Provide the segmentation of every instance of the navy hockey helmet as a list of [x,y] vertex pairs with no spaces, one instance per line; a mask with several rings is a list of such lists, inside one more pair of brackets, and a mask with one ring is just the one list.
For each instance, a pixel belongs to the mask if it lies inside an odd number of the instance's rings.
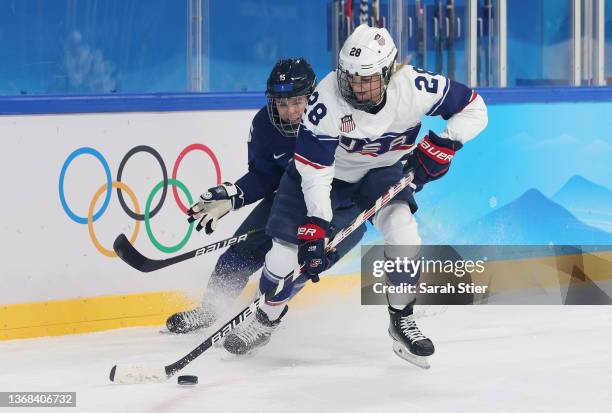
[[268,78],[266,90],[267,108],[270,121],[282,135],[289,137],[297,137],[301,117],[307,103],[308,96],[314,91],[316,83],[316,76],[310,64],[303,58],[280,59],[273,68]]

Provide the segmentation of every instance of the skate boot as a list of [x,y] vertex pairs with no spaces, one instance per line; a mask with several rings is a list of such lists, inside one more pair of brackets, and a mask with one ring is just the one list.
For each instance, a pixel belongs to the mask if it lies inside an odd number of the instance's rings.
[[419,367],[426,369],[430,368],[427,357],[434,353],[434,346],[431,340],[423,335],[420,331],[414,318],[413,311],[413,304],[409,304],[402,310],[395,309],[389,306],[388,309],[390,317],[389,334],[393,340],[393,349],[396,354],[403,359]]
[[204,328],[210,327],[216,320],[216,318],[212,311],[203,307],[198,307],[192,310],[176,313],[169,317],[166,322],[166,326],[171,333],[180,334],[185,334]]
[[248,319],[227,336],[224,342],[224,348],[230,353],[237,355],[244,355],[259,347],[263,346],[269,342],[272,334],[279,324],[281,320],[288,310],[288,306],[285,307],[278,319],[274,321],[270,321],[266,313],[262,310],[258,308],[256,314]]

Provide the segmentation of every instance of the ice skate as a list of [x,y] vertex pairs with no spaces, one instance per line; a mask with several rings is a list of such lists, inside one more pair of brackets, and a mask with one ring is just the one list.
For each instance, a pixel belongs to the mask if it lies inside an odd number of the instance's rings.
[[413,305],[409,303],[404,310],[399,310],[389,307],[390,323],[388,331],[393,341],[393,349],[396,354],[403,359],[419,367],[426,369],[430,368],[428,357],[433,354],[435,350],[432,341],[421,333],[416,323],[413,313]]
[[224,347],[228,352],[237,355],[244,355],[249,353],[255,349],[266,345],[270,340],[271,336],[288,310],[288,306],[286,306],[277,320],[270,321],[268,317],[264,311],[258,308],[256,314],[248,319],[225,338]]
[[184,334],[196,331],[201,329],[210,327],[216,320],[216,318],[212,311],[203,307],[198,307],[192,310],[176,313],[169,317],[166,322],[166,326],[169,332],[176,334]]

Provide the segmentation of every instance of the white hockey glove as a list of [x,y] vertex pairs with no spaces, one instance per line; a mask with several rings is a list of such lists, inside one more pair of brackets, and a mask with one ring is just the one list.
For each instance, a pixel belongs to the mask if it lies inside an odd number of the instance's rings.
[[228,182],[226,182],[218,186],[208,189],[208,191],[201,195],[199,201],[192,205],[188,212],[188,222],[191,223],[197,221],[196,230],[199,231],[204,228],[206,234],[210,234],[214,232],[217,225],[217,221],[231,211],[239,208],[244,205],[244,199],[243,192],[239,187]]

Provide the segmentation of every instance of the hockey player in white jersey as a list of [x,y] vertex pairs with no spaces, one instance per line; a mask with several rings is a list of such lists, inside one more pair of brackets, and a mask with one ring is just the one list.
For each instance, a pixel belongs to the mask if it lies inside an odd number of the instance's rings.
[[[421,242],[414,216],[417,206],[412,194],[428,182],[441,177],[447,172],[456,151],[485,128],[487,123],[487,111],[483,100],[477,93],[464,85],[441,76],[410,66],[396,67],[397,48],[387,30],[360,25],[346,40],[340,52],[338,69],[326,76],[310,96],[297,139],[294,164],[289,165],[281,181],[267,226],[267,232],[273,239],[273,246],[266,256],[260,283],[261,291],[267,290],[288,274],[299,264],[305,264],[306,276],[316,283],[328,262],[324,249],[334,211],[343,202],[350,198],[364,211],[391,186],[410,173],[414,176],[411,187],[407,187],[375,215],[371,222],[384,238],[386,258],[415,257]],[[419,329],[413,316],[415,297],[409,294],[388,295],[390,323],[388,331],[393,341],[393,350],[401,357],[422,367],[428,367],[426,358],[434,353],[434,344]],[[232,353],[244,353],[269,341],[270,336],[286,312],[292,289],[286,288],[279,295],[262,304],[257,315],[229,335],[225,342],[225,348]],[[447,120],[446,130],[437,133],[430,131],[420,143],[415,144],[424,115],[442,117]],[[405,282],[417,283],[419,274],[387,273],[387,283],[394,285]]]

